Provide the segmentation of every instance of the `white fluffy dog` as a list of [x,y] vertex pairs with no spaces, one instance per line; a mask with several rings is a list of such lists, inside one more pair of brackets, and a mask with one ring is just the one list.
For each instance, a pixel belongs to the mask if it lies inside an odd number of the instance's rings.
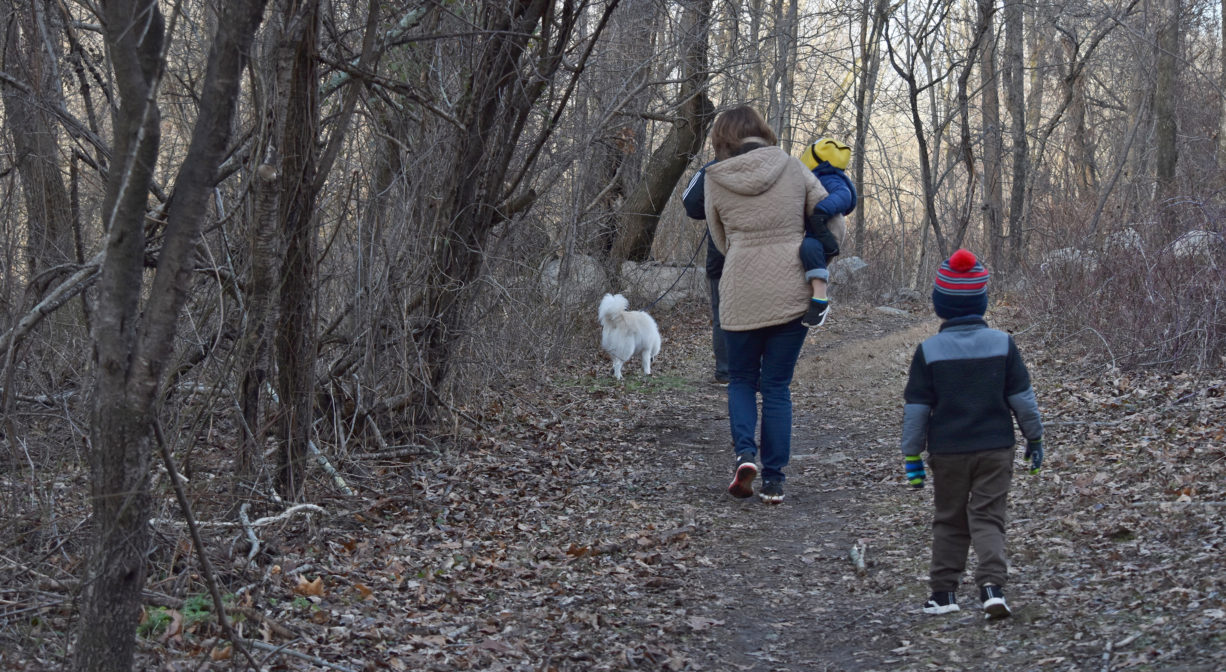
[[661,350],[661,340],[656,323],[652,317],[644,311],[628,311],[628,300],[620,294],[614,295],[606,294],[601,301],[598,312],[599,320],[602,326],[602,346],[612,359],[615,378],[622,379],[622,365],[636,354],[641,355],[642,366],[644,374],[651,375],[651,361]]

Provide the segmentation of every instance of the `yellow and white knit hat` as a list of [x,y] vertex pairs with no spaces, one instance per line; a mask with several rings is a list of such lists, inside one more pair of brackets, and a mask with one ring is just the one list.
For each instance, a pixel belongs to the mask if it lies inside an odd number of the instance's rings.
[[802,154],[801,160],[811,171],[824,161],[841,170],[845,170],[849,163],[851,151],[848,145],[830,138],[822,138],[807,147]]

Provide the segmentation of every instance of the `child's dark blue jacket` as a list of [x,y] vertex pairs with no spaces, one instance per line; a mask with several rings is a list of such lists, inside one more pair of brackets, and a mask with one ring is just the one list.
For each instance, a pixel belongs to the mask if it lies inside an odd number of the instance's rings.
[[1012,447],[1015,442],[1014,417],[1028,440],[1042,438],[1043,426],[1028,371],[1011,336],[1005,332],[989,328],[981,316],[972,315],[944,321],[939,332],[919,345],[914,354],[904,395],[905,402],[901,446],[904,455],[919,455],[926,447],[930,454],[965,453]]
[[813,169],[813,173],[819,180],[829,195],[816,205],[816,209],[821,211],[832,217],[839,215],[848,215],[853,212],[857,204],[858,196],[853,182],[848,178],[843,170],[833,166],[828,162],[823,162]]
[[[858,195],[853,183],[842,170],[833,166],[828,162],[822,162],[812,171],[829,194],[814,207],[832,217],[839,215],[848,215],[853,212],[858,201]],[[694,219],[705,220],[705,194],[704,181],[706,168],[716,161],[711,161],[706,164],[694,175],[683,194],[683,202],[687,215]],[[708,236],[706,271],[709,278],[717,278],[721,277],[724,258],[715,246],[713,241]]]

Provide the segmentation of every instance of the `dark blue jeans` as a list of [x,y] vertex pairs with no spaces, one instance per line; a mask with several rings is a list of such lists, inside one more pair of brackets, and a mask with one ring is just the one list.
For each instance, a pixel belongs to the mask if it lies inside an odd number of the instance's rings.
[[783,470],[789,462],[792,425],[792,405],[789,387],[807,330],[798,318],[787,323],[749,331],[724,331],[728,348],[730,381],[728,389],[728,399],[731,433],[736,453],[752,455],[759,452],[755,437],[758,421],[758,394],[761,394],[760,454],[763,479],[783,482]]
[[719,307],[719,286],[720,278],[708,277],[710,292],[712,319],[712,343],[715,362],[715,377],[721,379],[728,379],[729,373],[728,357],[725,337],[725,333],[720,326]]
[[800,248],[800,259],[806,272],[805,279],[809,281],[817,278],[828,281],[829,277],[824,246],[819,240],[807,234],[803,239]]

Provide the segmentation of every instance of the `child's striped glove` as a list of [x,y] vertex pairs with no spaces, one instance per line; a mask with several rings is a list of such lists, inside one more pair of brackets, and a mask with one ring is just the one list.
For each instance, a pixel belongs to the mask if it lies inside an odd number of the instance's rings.
[[911,486],[918,489],[924,487],[925,473],[924,463],[921,456],[916,455],[912,456],[904,456],[906,477]]
[[1044,452],[1043,449],[1042,437],[1032,440],[1027,440],[1027,445],[1023,457],[1031,461],[1030,475],[1038,474],[1042,464]]

